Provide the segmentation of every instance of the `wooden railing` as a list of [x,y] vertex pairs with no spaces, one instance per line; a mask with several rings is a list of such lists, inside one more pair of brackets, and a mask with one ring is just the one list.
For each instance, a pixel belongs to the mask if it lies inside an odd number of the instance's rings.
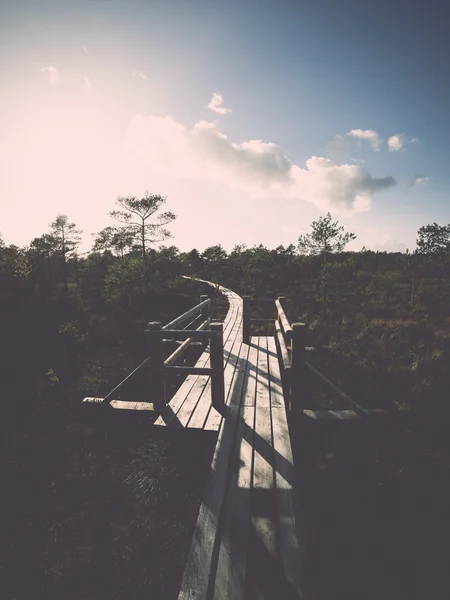
[[324,384],[342,400],[360,417],[367,417],[372,411],[363,408],[316,369],[306,360],[307,353],[317,349],[322,350],[329,349],[325,346],[310,347],[306,346],[306,324],[299,322],[290,323],[286,313],[286,299],[283,295],[274,300],[258,299],[254,300],[249,297],[243,297],[243,339],[245,343],[249,343],[251,334],[251,322],[273,322],[273,319],[251,319],[251,307],[253,302],[274,302],[277,313],[277,317],[275,321],[275,337],[277,342],[279,357],[282,366],[283,382],[285,392],[286,408],[302,414],[304,409],[308,408],[305,404],[306,400],[304,379],[306,372],[310,373]]
[[[155,411],[161,414],[164,410],[169,400],[167,396],[166,375],[172,373],[207,375],[211,375],[211,387],[212,403],[214,407],[220,410],[225,403],[224,392],[223,339],[223,324],[218,322],[212,323],[209,315],[211,300],[207,295],[202,295],[198,304],[164,326],[158,321],[149,322],[145,334],[147,338],[149,355],[141,364],[128,375],[103,398],[85,398],[83,402],[109,405],[113,400],[113,395],[146,364],[151,388],[151,400]],[[201,344],[204,348],[210,341],[210,367],[199,367],[179,366],[175,364],[183,355],[191,344]],[[164,347],[167,342],[182,342],[166,359]]]

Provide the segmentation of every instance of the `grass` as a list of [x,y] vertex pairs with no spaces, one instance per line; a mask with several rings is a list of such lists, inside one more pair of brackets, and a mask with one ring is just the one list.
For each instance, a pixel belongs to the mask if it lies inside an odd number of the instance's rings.
[[[314,299],[314,284],[305,284],[301,294],[311,299],[311,309],[293,297],[290,316],[298,315],[309,324],[311,343],[333,344],[334,352],[309,358],[322,372],[363,405],[390,409],[388,424],[369,427],[362,423],[292,423],[295,458],[304,510],[309,551],[309,570],[315,593],[313,600],[345,600],[448,598],[450,476],[448,373],[442,360],[442,344],[448,333],[448,316],[440,310],[435,318],[430,312],[437,298],[436,286],[419,290],[415,312],[405,303],[409,289],[406,283],[393,287],[378,276],[362,306],[355,291],[342,300],[348,314],[331,309],[327,322],[322,321]],[[40,395],[16,384],[2,389],[6,414],[0,426],[4,445],[1,461],[0,597],[4,600],[61,600],[111,600],[170,599],[176,596],[216,438],[214,434],[151,428],[152,416],[114,412],[101,418],[82,411],[77,398],[71,402],[59,395],[57,383]],[[101,348],[78,384],[84,395],[100,395],[112,388],[111,371],[119,380],[119,356],[106,356],[110,364],[104,365]],[[323,387],[313,387],[317,406],[336,407]],[[136,401],[146,378],[122,394]],[[213,316],[222,317],[226,306],[216,299]]]
[[51,423],[35,422],[41,433],[35,432],[19,450],[11,447],[5,458],[3,477],[9,483],[2,497],[3,533],[1,598],[5,600],[36,598],[78,600],[116,600],[152,598],[170,599],[176,596],[215,442],[215,436],[189,430],[173,432],[165,428],[153,429],[147,415],[127,414],[114,411],[110,414],[95,415],[80,408],[70,421],[53,419]]
[[[28,600],[32,597],[47,600],[107,600],[174,599],[177,594],[217,436],[213,433],[152,427],[155,414],[112,411],[99,414],[80,405],[83,395],[103,395],[127,373],[121,373],[124,363],[133,368],[145,355],[145,344],[132,349],[129,339],[121,346],[112,337],[109,346],[100,345],[82,362],[75,388],[68,392],[53,370],[49,371],[46,386],[38,390],[31,380],[26,382],[20,371],[8,383],[0,380],[0,394],[5,403],[0,432],[4,446],[0,461],[0,475],[3,490],[0,496],[0,599],[5,600]],[[147,374],[143,371],[115,396],[133,400],[145,400],[142,394],[148,387]],[[223,318],[226,305],[217,299],[212,306],[213,318]],[[188,348],[184,364],[195,364],[200,348]],[[173,394],[182,381],[176,376],[169,381],[169,397]]]
[[449,546],[448,541],[449,530],[448,509],[450,498],[450,467],[448,442],[442,438],[440,449],[437,440],[425,439],[412,432],[390,424],[373,424],[341,422],[337,423],[310,423],[296,426],[294,450],[302,497],[309,554],[309,566],[314,600],[369,600],[383,598],[389,600],[432,598],[437,600],[450,597],[450,585],[448,577]]

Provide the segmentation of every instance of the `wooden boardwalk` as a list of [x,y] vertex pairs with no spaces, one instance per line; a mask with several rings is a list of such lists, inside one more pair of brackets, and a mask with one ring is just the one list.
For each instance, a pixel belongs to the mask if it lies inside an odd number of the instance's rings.
[[[229,309],[224,324],[225,407],[221,414],[211,406],[210,376],[189,375],[155,425],[198,428],[218,431],[218,438],[182,581],[179,599],[216,599],[265,598],[296,599],[305,598],[302,571],[303,559],[302,526],[298,516],[294,467],[277,354],[274,337],[252,337],[249,344],[242,343],[242,298],[226,288],[220,288],[229,300]],[[198,359],[197,366],[209,366],[209,349]]]

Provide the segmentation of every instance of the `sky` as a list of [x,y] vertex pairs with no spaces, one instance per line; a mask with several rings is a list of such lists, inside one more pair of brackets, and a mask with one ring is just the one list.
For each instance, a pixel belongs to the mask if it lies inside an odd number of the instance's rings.
[[299,236],[309,232],[311,223],[328,212],[357,237],[348,248],[394,251],[414,250],[418,227],[435,222],[444,225],[450,222],[450,178],[448,144],[450,137],[450,38],[447,27],[450,10],[440,1],[283,0],[219,0],[179,2],[168,0],[0,0],[0,233],[5,243],[23,246],[49,230],[49,223],[61,212],[83,230],[82,253],[90,249],[94,234],[114,222],[109,216],[119,195],[142,197],[146,191],[168,197],[164,208],[177,214],[168,242],[185,251],[221,243],[229,251],[236,244],[276,246],[297,243]]

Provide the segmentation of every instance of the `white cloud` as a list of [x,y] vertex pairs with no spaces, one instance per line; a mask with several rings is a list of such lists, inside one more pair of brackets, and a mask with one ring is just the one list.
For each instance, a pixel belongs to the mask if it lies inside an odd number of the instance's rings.
[[379,151],[381,146],[381,141],[377,132],[373,130],[369,129],[365,130],[359,129],[352,129],[347,135],[355,138],[368,141],[371,146],[374,150]]
[[353,250],[357,250],[361,249],[361,241],[364,240],[363,244],[365,247],[374,251],[385,252],[405,252],[407,247],[405,243],[397,239],[397,235],[401,232],[386,231],[386,227],[363,227],[355,228],[355,232],[357,235],[357,240],[349,245]]
[[420,143],[420,142],[419,138],[415,137],[411,137],[413,138],[410,138],[409,142],[412,143]]
[[218,128],[217,123],[200,121],[190,131],[171,117],[135,116],[128,127],[125,146],[127,167],[134,170],[136,181],[157,175],[165,175],[182,179],[206,180],[227,187],[233,191],[245,192],[252,198],[282,198],[308,201],[321,209],[350,213],[370,210],[373,194],[395,185],[393,177],[374,178],[359,165],[346,164],[340,165],[330,159],[312,156],[304,167],[293,164],[282,148],[276,144],[256,139],[233,144]]
[[352,161],[357,164],[365,164],[365,160],[363,159],[355,158],[351,158]]
[[414,179],[412,183],[411,182],[410,187],[417,186],[424,186],[429,182],[430,178],[430,176],[422,175],[417,175]]
[[88,54],[88,50],[86,45],[83,44],[81,47],[81,48],[85,54]]
[[57,68],[52,65],[40,68],[41,72],[46,73],[48,74],[50,83],[55,84],[59,83],[60,79],[59,78],[59,73]]
[[211,100],[208,105],[208,108],[218,114],[224,114],[231,113],[233,109],[228,109],[222,106],[223,104],[223,98],[221,94],[217,92],[214,92]]
[[147,76],[141,71],[134,71],[132,74],[133,77],[142,80],[147,80]]
[[404,145],[405,140],[404,138],[404,134],[397,134],[389,137],[388,141],[388,145],[389,151],[394,152],[403,151],[405,150]]
[[84,85],[86,90],[89,91],[92,89],[92,85],[89,77],[88,76],[84,76]]

